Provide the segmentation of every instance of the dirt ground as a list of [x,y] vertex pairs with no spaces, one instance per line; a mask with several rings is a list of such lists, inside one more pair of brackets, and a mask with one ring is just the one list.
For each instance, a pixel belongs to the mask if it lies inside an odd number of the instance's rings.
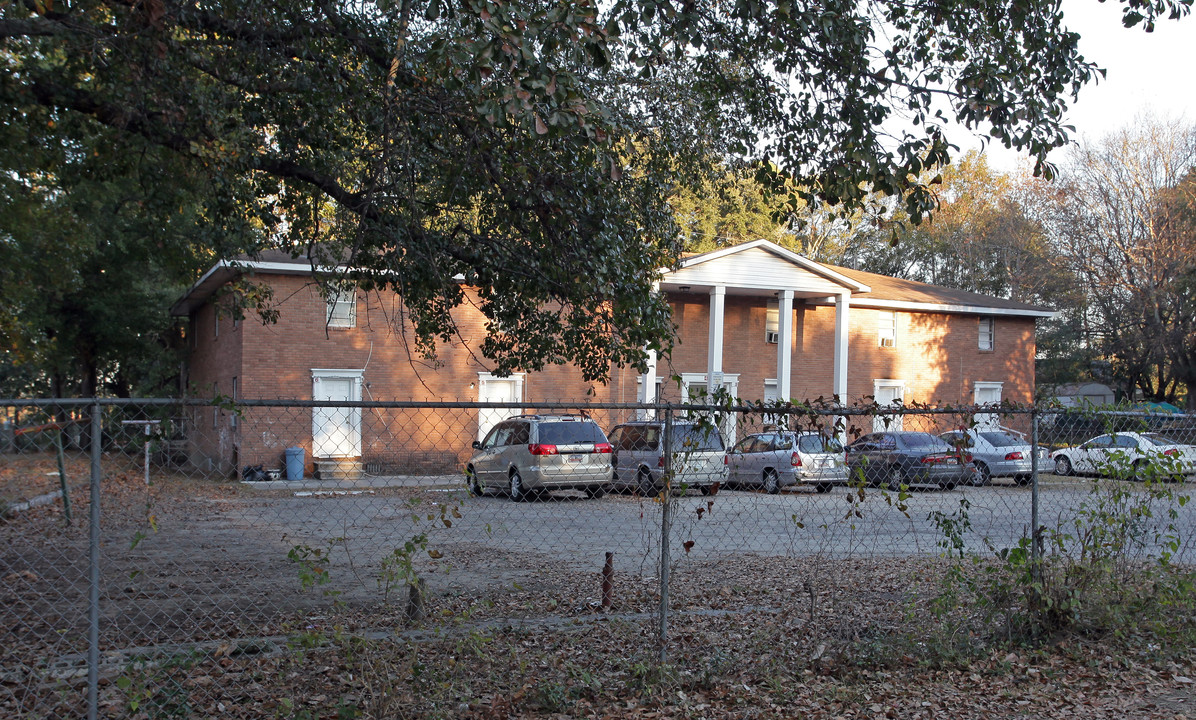
[[[600,566],[568,555],[530,551],[509,528],[487,527],[483,536],[453,535],[471,509],[454,495],[426,489],[376,489],[365,504],[371,512],[347,518],[320,512],[319,497],[297,515],[291,493],[250,491],[238,484],[164,478],[148,488],[134,466],[108,474],[102,503],[101,704],[104,717],[774,717],[982,718],[997,717],[1195,717],[1193,649],[1150,640],[1066,635],[1028,646],[975,635],[973,626],[941,623],[929,606],[940,590],[944,563],[933,556],[792,557],[749,554],[674,558],[664,665],[658,643],[659,571],[650,539],[656,518],[644,507],[644,547],[621,548],[611,606],[603,613]],[[79,496],[68,527],[60,503],[34,508],[0,522],[0,717],[60,717],[81,712],[86,666],[87,498]],[[590,505],[534,507],[545,518],[586,512]],[[428,589],[414,605],[406,577],[415,570]],[[634,514],[636,499],[616,499]],[[425,531],[427,544],[418,541],[411,528]],[[23,468],[31,479],[45,469]]]

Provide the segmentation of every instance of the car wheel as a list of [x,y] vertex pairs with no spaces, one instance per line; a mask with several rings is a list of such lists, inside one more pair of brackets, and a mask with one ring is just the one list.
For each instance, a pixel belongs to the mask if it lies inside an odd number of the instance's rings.
[[976,485],[981,486],[989,486],[992,482],[992,478],[991,471],[985,463],[979,462],[975,464],[976,470]]
[[475,470],[471,467],[466,469],[466,481],[470,495],[477,497],[480,497],[484,495],[485,490],[480,484]]
[[1138,460],[1133,463],[1132,470],[1132,480],[1139,482],[1144,482],[1148,479],[1149,469],[1146,462],[1142,460]]
[[897,467],[893,467],[888,470],[887,484],[888,488],[893,491],[899,491],[903,482],[903,478],[901,470]]
[[528,499],[528,494],[523,485],[521,476],[518,470],[512,470],[509,479],[509,483],[508,492],[511,500],[515,502],[521,502]]
[[1073,470],[1070,460],[1065,455],[1060,455],[1055,460],[1055,475],[1066,476],[1071,474]]
[[656,488],[650,474],[647,470],[640,470],[637,476],[636,488],[639,495],[643,497],[654,497],[656,493]]
[[595,499],[601,498],[606,494],[607,490],[605,486],[598,486],[586,488],[585,493],[588,498]]
[[815,491],[818,493],[826,493],[830,491],[832,487],[831,483],[819,483],[815,485]]
[[778,494],[780,491],[780,484],[778,474],[773,470],[765,470],[763,477],[764,489],[767,494]]

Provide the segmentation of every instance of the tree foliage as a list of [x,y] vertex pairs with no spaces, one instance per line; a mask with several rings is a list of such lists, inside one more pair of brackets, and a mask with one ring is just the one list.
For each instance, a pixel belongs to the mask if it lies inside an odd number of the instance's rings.
[[1144,117],[1137,125],[1078,147],[1063,173],[1066,200],[1060,226],[1060,250],[1085,289],[1084,304],[1089,328],[1088,343],[1110,363],[1112,378],[1128,396],[1138,389],[1150,400],[1173,401],[1186,390],[1191,404],[1196,383],[1196,334],[1193,280],[1196,275],[1196,203],[1192,202],[1196,187],[1196,125]]
[[[642,364],[644,345],[667,351],[672,329],[666,306],[650,292],[654,269],[674,263],[682,246],[668,200],[680,185],[694,187],[718,177],[725,157],[755,161],[761,183],[787,194],[790,209],[825,204],[853,211],[877,193],[898,196],[915,224],[934,206],[925,172],[950,158],[943,122],[949,115],[1037,158],[1039,171],[1051,174],[1045,153],[1067,141],[1061,121],[1065,103],[1093,74],[1054,2],[1013,0],[894,3],[695,2],[691,0],[535,1],[365,0],[351,3],[219,0],[25,0],[0,6],[0,88],[10,130],[40,147],[81,154],[101,143],[114,156],[148,158],[118,170],[115,186],[146,187],[161,170],[189,179],[199,227],[219,256],[271,245],[309,256],[315,264],[345,264],[359,285],[399,291],[418,345],[430,354],[456,331],[450,310],[469,300],[462,283],[478,288],[479,307],[494,323],[482,350],[500,372],[574,361],[591,380],[604,378],[612,365]],[[62,178],[5,154],[1,163],[22,192],[39,192],[50,208]],[[1125,0],[1127,24],[1186,14],[1190,0]],[[0,235],[12,250],[27,228],[14,223]]]

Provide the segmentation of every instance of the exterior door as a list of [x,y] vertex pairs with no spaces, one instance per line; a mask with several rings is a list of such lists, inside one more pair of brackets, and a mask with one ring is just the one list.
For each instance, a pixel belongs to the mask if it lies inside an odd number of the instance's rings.
[[[1001,403],[1002,383],[996,382],[976,382],[974,389],[974,403],[979,406],[984,405],[997,405]],[[975,418],[976,430],[996,430],[999,426],[999,416],[995,413],[976,413]]]
[[[318,458],[359,457],[361,453],[361,413],[359,407],[314,407],[312,411],[312,455]],[[313,401],[360,401],[361,375],[342,372],[313,370]]]
[[[523,375],[514,375],[504,378],[494,376],[483,372],[479,377],[479,394],[478,401],[484,403],[503,403],[520,402],[522,398]],[[479,408],[479,414],[477,439],[481,441],[496,424],[510,417],[521,414],[521,410],[516,408]]]
[[[874,399],[879,407],[891,406],[900,406],[903,401],[904,385],[902,381],[896,380],[875,380],[874,385]],[[878,414],[874,419],[874,432],[899,431],[903,430],[903,416],[896,414]]]

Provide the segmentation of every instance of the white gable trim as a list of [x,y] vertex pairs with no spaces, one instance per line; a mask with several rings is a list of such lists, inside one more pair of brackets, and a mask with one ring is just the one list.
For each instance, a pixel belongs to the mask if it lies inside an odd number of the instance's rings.
[[[683,259],[677,269],[681,270],[758,248],[770,253],[834,283],[850,289],[854,292],[862,293],[871,292],[871,288],[800,255],[767,240],[760,239],[746,243],[717,250]],[[668,269],[661,269],[667,280],[672,271]]]

